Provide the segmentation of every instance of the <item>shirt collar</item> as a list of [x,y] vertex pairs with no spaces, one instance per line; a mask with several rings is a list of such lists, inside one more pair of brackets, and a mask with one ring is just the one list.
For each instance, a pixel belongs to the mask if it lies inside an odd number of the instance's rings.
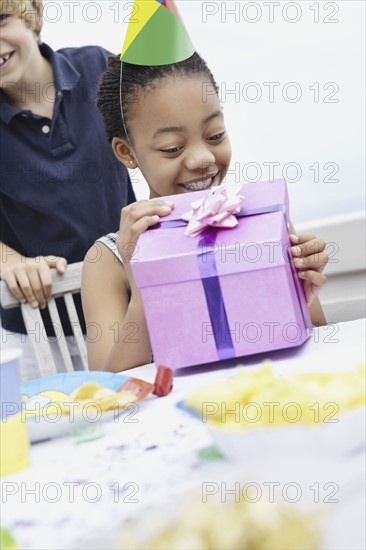
[[[40,50],[43,56],[50,61],[53,71],[56,93],[61,90],[68,91],[74,88],[81,76],[73,64],[65,57],[63,53],[57,52],[44,43],[40,45]],[[9,103],[4,92],[0,89],[0,117],[7,125],[14,116],[20,113],[30,114],[30,111],[24,110],[14,106]]]

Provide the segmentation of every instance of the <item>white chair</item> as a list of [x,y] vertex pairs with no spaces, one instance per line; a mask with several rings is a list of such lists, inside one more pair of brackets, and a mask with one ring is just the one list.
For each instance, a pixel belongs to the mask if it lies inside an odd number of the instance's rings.
[[[62,326],[60,318],[54,298],[63,297],[73,331],[74,337],[83,367],[88,371],[87,354],[86,347],[79,320],[72,295],[79,292],[81,287],[82,262],[68,265],[64,275],[59,275],[55,269],[51,269],[53,282],[52,289],[52,296],[47,305],[57,336],[56,340],[65,366],[66,371],[74,371],[73,364],[65,336],[62,330],[55,329]],[[36,329],[42,326],[42,334],[46,334],[41,314],[39,308],[32,308],[29,303],[21,304],[10,291],[6,283],[1,280],[0,285],[0,301],[4,309],[20,307],[26,329],[32,345],[41,376],[56,374],[57,370],[48,339],[39,337],[40,331]]]

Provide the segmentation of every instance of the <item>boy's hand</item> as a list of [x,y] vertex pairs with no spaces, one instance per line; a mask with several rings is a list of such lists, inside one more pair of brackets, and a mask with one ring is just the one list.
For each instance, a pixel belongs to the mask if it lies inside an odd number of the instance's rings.
[[310,305],[319,292],[321,288],[326,282],[327,278],[322,273],[328,261],[328,256],[324,251],[326,243],[312,235],[304,235],[298,236],[294,235],[290,235],[290,239],[292,246],[291,251],[294,258],[294,263],[300,277],[303,281],[303,287],[308,305]]
[[55,268],[61,276],[64,272],[68,261],[62,257],[50,257],[40,256],[35,258],[25,258],[5,268],[2,274],[2,279],[7,283],[10,290],[21,303],[30,303],[32,307],[36,307],[45,308],[47,303],[51,296],[52,286],[52,280],[50,268]]

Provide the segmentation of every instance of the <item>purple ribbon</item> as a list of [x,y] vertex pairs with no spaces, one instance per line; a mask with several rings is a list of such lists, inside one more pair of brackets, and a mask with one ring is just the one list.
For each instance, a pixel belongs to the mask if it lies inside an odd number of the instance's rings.
[[[205,295],[216,347],[219,359],[224,360],[232,358],[235,354],[228,321],[219,278],[216,267],[215,254],[215,245],[217,230],[212,228],[207,228],[200,236],[198,247],[197,260]],[[211,251],[207,247],[212,247]]]
[[[283,211],[283,207],[282,203],[277,205],[272,205],[255,209],[243,210],[235,214],[237,218],[274,212],[279,211]],[[163,228],[176,228],[188,226],[188,222],[182,219],[174,219],[172,220],[161,221],[157,224],[148,228],[148,230],[151,230]],[[216,228],[220,229],[219,227]]]

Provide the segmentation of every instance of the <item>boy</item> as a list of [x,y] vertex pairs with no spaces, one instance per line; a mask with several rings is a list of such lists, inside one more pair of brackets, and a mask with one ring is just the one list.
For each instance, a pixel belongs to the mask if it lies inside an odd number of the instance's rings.
[[[101,117],[95,105],[95,92],[99,76],[106,67],[108,52],[99,47],[67,48],[56,52],[39,40],[42,26],[42,2],[38,0],[0,0],[0,81],[1,171],[0,194],[1,227],[0,234],[0,275],[20,302],[28,301],[34,307],[45,308],[51,292],[50,268],[55,267],[60,274],[64,272],[66,264],[81,261],[91,245],[100,235],[118,228],[121,207],[135,200],[127,170],[115,158],[105,136]],[[26,333],[19,309],[1,311],[3,327],[14,334]],[[4,343],[19,343],[7,333]],[[60,312],[65,330],[71,334],[65,323],[65,310]],[[81,316],[80,296],[76,303]],[[49,318],[46,324],[52,328]]]

